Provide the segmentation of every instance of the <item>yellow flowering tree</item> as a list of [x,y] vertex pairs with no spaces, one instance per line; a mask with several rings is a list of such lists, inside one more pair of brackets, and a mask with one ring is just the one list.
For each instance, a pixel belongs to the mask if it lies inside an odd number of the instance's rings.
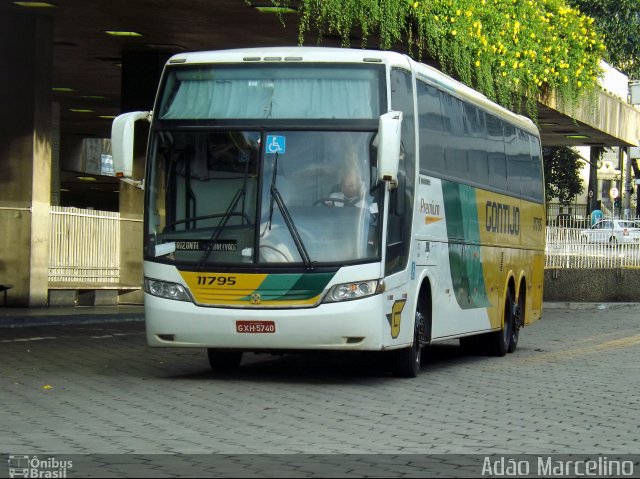
[[[317,31],[319,40],[328,33],[341,35],[344,47],[348,45],[350,36],[355,33],[361,37],[363,47],[375,36],[381,49],[389,49],[398,44],[406,45],[410,53],[418,58],[430,57],[439,63],[442,70],[478,90],[507,108],[519,109],[525,99],[529,114],[535,116],[535,106],[540,94],[553,90],[571,104],[575,104],[581,95],[594,91],[600,71],[599,63],[605,49],[602,36],[595,31],[593,19],[568,6],[564,0],[299,0],[300,23],[299,28],[301,45],[309,32]],[[277,5],[287,4],[289,0],[272,0]]]

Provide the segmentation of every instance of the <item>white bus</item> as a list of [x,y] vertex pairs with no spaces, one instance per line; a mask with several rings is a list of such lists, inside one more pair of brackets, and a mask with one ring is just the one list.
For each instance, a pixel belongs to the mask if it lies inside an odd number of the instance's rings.
[[430,67],[395,52],[323,48],[288,47],[186,53],[173,56],[165,66],[153,112],[130,112],[117,117],[112,128],[114,163],[118,176],[131,177],[134,121],[150,120],[145,179],[144,280],[147,341],[153,347],[207,347],[211,366],[218,371],[239,366],[243,352],[281,352],[307,350],[387,351],[394,375],[413,378],[419,371],[421,350],[425,345],[455,338],[500,357],[516,348],[520,328],[540,318],[544,259],[544,200],[540,138],[534,123],[495,104],[482,95]]

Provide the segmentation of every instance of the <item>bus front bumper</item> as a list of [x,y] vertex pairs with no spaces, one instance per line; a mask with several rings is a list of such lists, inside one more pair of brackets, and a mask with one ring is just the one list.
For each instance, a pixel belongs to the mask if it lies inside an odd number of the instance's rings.
[[364,299],[324,304],[313,308],[283,309],[243,309],[196,306],[192,303],[163,299],[145,293],[145,319],[148,344],[153,347],[200,347],[249,351],[314,350],[382,350],[382,330],[387,321],[384,315],[382,295],[378,294]]

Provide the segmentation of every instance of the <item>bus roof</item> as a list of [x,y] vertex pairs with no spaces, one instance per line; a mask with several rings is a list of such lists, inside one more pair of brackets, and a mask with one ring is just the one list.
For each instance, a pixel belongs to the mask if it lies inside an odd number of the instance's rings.
[[399,53],[386,51],[340,48],[318,47],[302,47],[291,46],[287,47],[276,47],[235,49],[186,53],[176,54],[169,59],[168,63],[237,63],[278,62],[312,62],[345,63],[363,62],[404,64],[409,69],[409,58]]
[[539,137],[539,132],[536,126],[529,118],[515,113],[495,103],[482,94],[436,69],[428,65],[415,61],[408,56],[397,52],[389,51],[326,47],[309,47],[286,46],[276,47],[235,49],[181,53],[172,56],[166,64],[189,64],[234,63],[254,64],[267,63],[302,63],[306,62],[347,63],[377,63],[403,67],[415,72],[417,77],[433,84],[441,89],[490,112]]

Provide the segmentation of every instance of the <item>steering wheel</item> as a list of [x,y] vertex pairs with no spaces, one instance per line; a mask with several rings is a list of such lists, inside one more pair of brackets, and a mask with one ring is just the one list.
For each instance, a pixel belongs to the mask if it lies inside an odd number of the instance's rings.
[[[275,252],[275,253],[283,258],[283,262],[291,262],[293,261],[290,255],[274,246],[263,244],[261,244],[259,248],[260,253],[259,255],[261,261],[265,260],[265,254],[262,250]],[[274,257],[267,260],[270,262],[277,262]]]
[[[317,200],[313,203],[313,207],[321,204],[327,207],[337,207],[336,203],[342,206],[355,206],[363,199],[356,197],[349,200],[343,198],[333,197],[325,197]],[[357,205],[357,207],[365,210],[368,215],[368,221],[371,227],[377,224],[378,213],[372,213],[365,201],[363,205]]]
[[321,198],[317,200],[313,203],[313,207],[321,204],[328,207],[335,207],[337,202],[343,206],[349,205],[351,202],[347,199],[335,197],[324,197],[326,198]]

